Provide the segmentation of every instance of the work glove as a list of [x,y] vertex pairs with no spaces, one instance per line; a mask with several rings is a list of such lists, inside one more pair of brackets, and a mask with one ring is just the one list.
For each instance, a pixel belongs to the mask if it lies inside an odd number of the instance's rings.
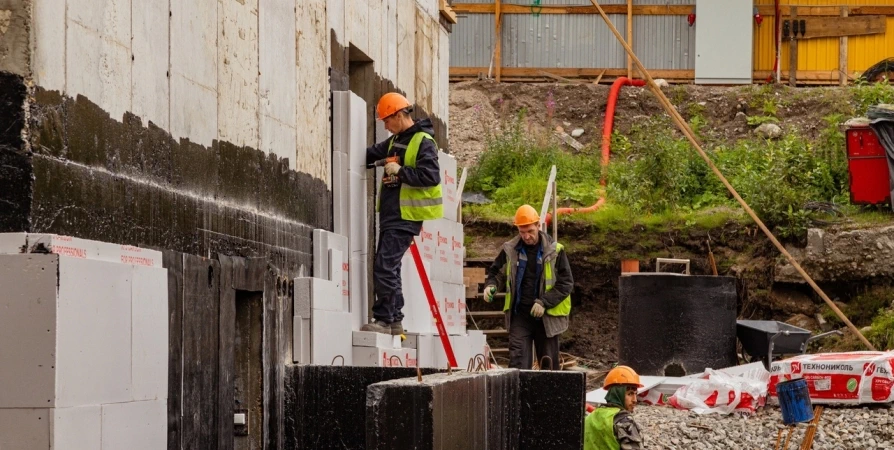
[[531,316],[532,316],[536,318],[540,318],[544,315],[545,311],[542,301],[538,299],[535,303],[530,312]]
[[496,291],[496,286],[494,285],[489,285],[484,288],[483,295],[485,301],[489,303],[493,301]]
[[390,162],[386,164],[384,168],[387,175],[397,175],[400,169],[401,169],[401,165],[396,162]]

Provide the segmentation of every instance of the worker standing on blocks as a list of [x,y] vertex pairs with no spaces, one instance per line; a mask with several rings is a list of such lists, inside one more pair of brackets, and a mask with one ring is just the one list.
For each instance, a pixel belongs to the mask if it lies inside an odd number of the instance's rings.
[[380,184],[377,209],[379,213],[379,237],[374,266],[374,283],[376,299],[372,309],[375,322],[363,326],[361,330],[397,335],[405,333],[402,326],[404,300],[401,277],[401,261],[416,236],[420,234],[423,221],[443,218],[442,192],[438,156],[438,148],[433,138],[433,126],[429,119],[414,121],[410,115],[412,108],[407,99],[398,93],[386,93],[379,101],[377,107],[377,120],[384,121],[384,126],[393,136],[384,141],[367,148],[367,164],[384,165],[384,174]]
[[570,295],[573,288],[573,279],[568,260],[562,245],[540,230],[540,218],[534,208],[524,204],[516,212],[514,223],[518,230],[519,236],[503,244],[501,252],[488,270],[483,296],[486,301],[492,302],[499,286],[504,287],[506,293],[503,310],[507,315],[509,330],[510,367],[520,369],[531,369],[533,361],[532,342],[535,347],[542,369],[559,370],[559,335],[568,328],[571,305]]
[[637,374],[632,368],[625,366],[619,366],[609,371],[604,382],[603,388],[607,390],[606,399],[606,405],[599,407],[586,417],[584,427],[584,450],[638,450],[643,449],[643,441],[639,427],[633,419],[632,414],[637,401],[637,389],[643,387]]

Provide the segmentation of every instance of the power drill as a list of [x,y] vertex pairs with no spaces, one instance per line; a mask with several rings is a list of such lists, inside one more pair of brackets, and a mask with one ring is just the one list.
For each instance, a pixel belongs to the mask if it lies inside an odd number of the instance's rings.
[[[399,186],[400,183],[399,178],[396,174],[392,175],[385,174],[382,180],[383,186],[388,187],[394,187]],[[374,166],[379,167],[383,167],[387,164],[393,162],[400,164],[400,157],[396,155],[385,158],[374,162]]]

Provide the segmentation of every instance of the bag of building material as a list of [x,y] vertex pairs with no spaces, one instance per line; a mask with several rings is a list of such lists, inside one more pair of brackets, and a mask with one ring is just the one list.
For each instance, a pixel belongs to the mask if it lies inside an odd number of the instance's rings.
[[749,414],[765,404],[768,391],[769,372],[761,366],[752,366],[747,370],[740,373],[730,373],[725,371],[706,369],[704,377],[696,380],[689,384],[680,387],[668,401],[671,406],[680,409],[690,410],[699,414],[717,413],[722,414],[728,414],[734,412]]
[[811,402],[818,404],[841,404],[886,403],[894,401],[894,378],[892,368],[894,364],[894,351],[882,352],[861,351],[854,352],[801,355],[772,363],[769,391],[771,396],[776,396],[775,386],[782,381],[801,378],[807,381]]

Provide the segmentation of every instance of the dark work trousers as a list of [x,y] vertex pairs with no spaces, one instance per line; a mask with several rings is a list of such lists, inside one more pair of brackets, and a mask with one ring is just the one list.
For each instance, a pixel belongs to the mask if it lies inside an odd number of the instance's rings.
[[402,321],[404,316],[401,311],[404,305],[404,299],[402,291],[401,270],[401,261],[413,240],[413,234],[404,230],[395,230],[383,230],[380,234],[374,265],[374,282],[376,299],[372,308],[374,319],[388,323]]
[[542,370],[559,370],[559,336],[547,338],[542,320],[533,317],[526,311],[517,313],[510,316],[509,337],[510,368],[531,370],[533,361],[532,342],[536,348],[537,358],[541,360]]

